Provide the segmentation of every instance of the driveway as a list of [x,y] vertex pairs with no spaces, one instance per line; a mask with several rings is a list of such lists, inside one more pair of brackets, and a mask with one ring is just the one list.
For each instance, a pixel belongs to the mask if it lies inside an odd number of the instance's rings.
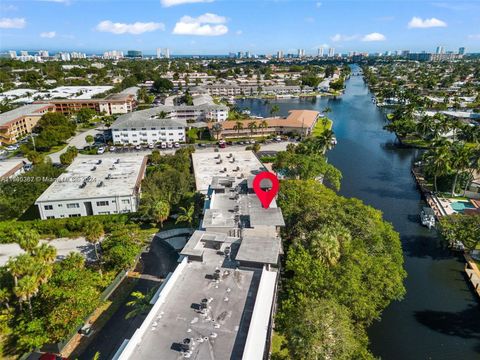
[[73,146],[77,148],[78,149],[82,149],[86,146],[88,145],[84,138],[88,135],[90,135],[94,136],[98,133],[104,131],[101,129],[90,129],[88,130],[80,133],[76,135],[68,140],[68,144],[61,150],[52,154],[48,155],[51,159],[53,163],[60,163],[60,155],[66,152],[68,146]]
[[[46,243],[56,248],[57,250],[57,260],[62,260],[71,252],[76,252],[80,253],[89,261],[95,260],[95,252],[92,244],[88,243],[83,237],[73,239],[69,238],[60,238],[49,241],[47,240],[40,240],[40,243]],[[7,262],[9,258],[25,253],[17,243],[11,243],[7,244],[0,244],[0,266],[4,266]]]

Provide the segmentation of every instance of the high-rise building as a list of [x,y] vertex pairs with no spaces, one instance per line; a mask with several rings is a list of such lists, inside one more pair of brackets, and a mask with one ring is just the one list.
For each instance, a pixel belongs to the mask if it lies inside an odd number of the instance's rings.
[[277,51],[277,59],[282,59],[284,58],[284,54],[282,50],[278,50],[280,51]]
[[121,51],[114,50],[110,51],[104,52],[103,57],[104,59],[117,60],[123,58],[123,52]]
[[305,50],[303,49],[298,49],[297,52],[297,57],[299,58],[303,58],[305,55]]
[[142,58],[142,56],[143,56],[141,51],[135,50],[128,50],[127,53],[127,57],[132,58]]
[[84,59],[86,58],[86,54],[81,52],[71,52],[70,55],[71,58],[74,59]]
[[325,48],[322,47],[318,48],[317,56],[319,57],[323,57],[324,55],[324,49]]
[[165,48],[164,53],[164,55],[165,59],[169,59],[170,57],[170,52],[169,48]]
[[63,61],[70,61],[71,59],[70,54],[66,52],[61,52],[57,54],[58,58]]
[[246,51],[245,56],[247,58],[251,58],[251,54],[250,51]]
[[20,54],[22,56],[29,56],[28,51],[21,51]]
[[240,50],[237,54],[237,58],[241,58],[240,59],[244,57],[244,53],[241,51]]
[[15,51],[9,51],[9,57],[12,59],[16,59],[17,57],[17,52]]
[[329,48],[328,53],[328,57],[334,57],[335,53],[335,49],[333,48]]
[[161,48],[157,48],[156,51],[156,58],[159,59],[162,57],[162,50]]
[[465,47],[459,47],[458,52],[459,55],[464,55],[465,53]]
[[436,54],[443,54],[445,53],[445,49],[444,46],[437,46],[436,50]]

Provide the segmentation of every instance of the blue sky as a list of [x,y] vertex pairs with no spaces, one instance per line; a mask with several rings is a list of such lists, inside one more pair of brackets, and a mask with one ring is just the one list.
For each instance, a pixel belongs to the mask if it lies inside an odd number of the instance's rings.
[[319,46],[334,47],[336,52],[363,51],[373,52],[391,50],[433,51],[437,45],[443,45],[448,50],[457,50],[459,46],[465,46],[469,52],[480,52],[480,1],[467,2],[393,1],[234,0],[141,0],[137,1],[115,0],[18,0],[14,1],[0,0],[0,49],[51,50],[79,50],[98,53],[108,50],[120,50],[137,49],[153,55],[157,47],[169,47],[173,54],[224,54],[241,50],[259,54],[272,53],[282,49],[285,53],[301,48],[313,54]]

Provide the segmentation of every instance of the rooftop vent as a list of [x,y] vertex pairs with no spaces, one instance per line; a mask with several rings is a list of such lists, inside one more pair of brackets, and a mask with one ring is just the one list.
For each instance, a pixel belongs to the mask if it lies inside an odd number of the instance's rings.
[[100,158],[97,162],[98,165],[102,163],[102,161]]
[[107,179],[111,179],[111,174],[109,173],[106,178]]
[[97,185],[97,187],[101,187],[104,186],[104,182],[102,181],[100,181]]
[[191,346],[192,346],[192,342],[190,338],[184,338],[181,344],[181,350],[185,352],[190,350]]
[[219,280],[220,278],[220,270],[218,269],[217,268],[213,274],[213,279],[215,280]]
[[87,186],[87,181],[83,181],[83,183],[78,187],[81,189],[85,188],[86,184]]
[[94,171],[98,168],[95,166],[91,168],[91,171]]
[[115,165],[116,164],[120,163],[120,159],[119,158],[115,161]]
[[110,168],[110,170],[115,170],[116,169],[115,166],[116,165],[112,165]]

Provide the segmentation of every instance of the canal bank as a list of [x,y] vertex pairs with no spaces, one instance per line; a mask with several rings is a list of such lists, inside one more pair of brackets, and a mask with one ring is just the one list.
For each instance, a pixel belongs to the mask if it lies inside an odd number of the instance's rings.
[[281,115],[286,115],[289,109],[312,109],[320,111],[329,106],[333,111],[328,116],[333,119],[338,146],[328,153],[329,161],[343,172],[341,195],[358,198],[382,211],[386,220],[391,221],[401,237],[405,260],[405,268],[408,274],[405,284],[407,293],[403,301],[392,303],[384,312],[381,320],[373,324],[369,331],[372,352],[383,359],[480,359],[480,313],[478,301],[465,276],[463,257],[452,254],[434,232],[419,225],[419,214],[424,203],[410,172],[412,163],[418,150],[395,147],[395,136],[384,130],[385,116],[371,101],[371,95],[361,76],[352,76],[347,82],[345,94],[340,98],[271,100],[269,105],[262,100],[249,99],[236,102],[240,108],[249,108],[254,115],[269,116],[270,105],[277,104]]

